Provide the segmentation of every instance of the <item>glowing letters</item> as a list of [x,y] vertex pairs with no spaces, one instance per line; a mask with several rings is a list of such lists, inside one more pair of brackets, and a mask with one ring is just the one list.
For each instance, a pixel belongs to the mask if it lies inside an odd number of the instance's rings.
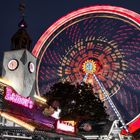
[[33,108],[33,101],[29,98],[31,97],[27,98],[26,98],[18,94],[13,90],[11,89],[13,88],[7,87],[6,86],[6,91],[4,99],[11,102],[18,104],[31,109]]
[[58,120],[57,123],[57,130],[60,130],[66,132],[75,133],[75,122],[73,121],[64,121]]

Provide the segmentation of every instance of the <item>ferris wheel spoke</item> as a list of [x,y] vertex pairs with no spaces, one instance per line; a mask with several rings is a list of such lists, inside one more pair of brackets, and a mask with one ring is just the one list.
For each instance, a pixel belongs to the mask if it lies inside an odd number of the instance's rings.
[[51,63],[49,63],[41,67],[44,67],[44,70],[46,66],[49,67],[56,67],[57,68],[61,65],[57,64],[58,65]]
[[125,73],[127,74],[130,73],[128,74],[133,74],[140,75],[140,71],[133,69],[135,70],[125,70]]
[[132,60],[136,57],[139,57],[140,55],[140,51],[132,53],[129,55],[124,57],[124,59],[128,61],[129,59],[133,59]]
[[66,76],[71,76],[72,74],[75,78],[75,75],[79,75],[80,77],[80,73],[79,72],[75,72],[71,71],[70,73],[66,73],[62,72],[62,75],[68,77]]
[[130,32],[132,33],[128,36],[127,32],[126,34],[127,38],[126,39],[122,39],[124,40],[120,43],[119,44],[120,47],[123,47],[124,44],[127,44],[127,42],[131,43],[129,42],[135,38],[135,37],[139,35],[139,32],[137,31],[133,32],[134,33]]
[[[66,78],[67,76],[62,77],[58,76],[56,77],[52,77],[54,78],[47,79],[45,83],[46,85],[49,84],[51,85],[51,83],[55,83],[61,80]],[[43,84],[43,83],[42,82],[42,84]]]
[[116,107],[119,108],[120,113],[126,116],[128,117],[126,118],[132,119],[132,118],[127,108],[125,108],[123,104],[120,102],[121,101],[117,99],[116,96],[113,96],[112,98],[113,102],[117,103],[114,105],[118,106]]
[[126,84],[126,82],[123,82],[121,86],[124,87],[122,88],[128,92],[125,93],[128,93],[132,94],[137,95],[137,94],[139,91],[140,90],[136,90],[134,86],[129,86],[128,84],[128,80]]

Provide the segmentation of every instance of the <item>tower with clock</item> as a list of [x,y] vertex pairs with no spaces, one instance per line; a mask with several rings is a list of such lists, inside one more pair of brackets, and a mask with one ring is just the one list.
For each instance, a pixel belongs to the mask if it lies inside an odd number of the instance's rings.
[[31,42],[32,42],[30,37],[26,30],[27,26],[27,25],[24,19],[24,15],[25,5],[21,3],[19,6],[19,8],[22,18],[18,25],[19,27],[18,31],[12,36],[11,41],[11,51],[6,52],[4,53],[2,71],[2,78],[12,84],[9,86],[11,86],[15,89],[17,93],[25,97],[33,96],[33,95],[35,92],[35,83],[36,65],[36,59],[30,52]]

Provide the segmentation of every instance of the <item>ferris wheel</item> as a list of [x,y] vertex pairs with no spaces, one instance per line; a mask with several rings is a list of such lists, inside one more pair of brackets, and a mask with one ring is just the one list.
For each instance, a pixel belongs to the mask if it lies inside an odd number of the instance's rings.
[[37,86],[37,93],[42,96],[47,91],[51,85],[61,80],[65,81],[76,82],[80,82],[84,81],[92,84],[94,88],[93,89],[94,92],[99,94],[100,98],[104,100],[106,99],[104,96],[103,89],[110,98],[111,98],[121,114],[123,120],[129,122],[139,115],[140,109],[140,102],[138,102],[140,99],[140,46],[140,15],[136,13],[126,9],[118,7],[112,6],[93,6],[81,9],[80,9],[69,14],[63,17],[57,21],[45,31],[36,44],[32,52],[38,59],[36,82]]

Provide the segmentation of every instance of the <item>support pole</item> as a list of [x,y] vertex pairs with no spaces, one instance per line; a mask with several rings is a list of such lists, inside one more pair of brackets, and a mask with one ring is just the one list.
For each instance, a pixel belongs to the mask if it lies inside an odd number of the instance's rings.
[[111,107],[115,113],[118,118],[118,120],[119,120],[126,131],[128,134],[129,132],[129,131],[126,125],[119,112],[113,102],[109,95],[107,93],[104,86],[103,85],[99,80],[95,74],[93,72],[93,76],[101,89],[105,97],[108,101],[111,106]]
[[86,82],[88,75],[88,73],[86,73],[84,77],[82,82]]

